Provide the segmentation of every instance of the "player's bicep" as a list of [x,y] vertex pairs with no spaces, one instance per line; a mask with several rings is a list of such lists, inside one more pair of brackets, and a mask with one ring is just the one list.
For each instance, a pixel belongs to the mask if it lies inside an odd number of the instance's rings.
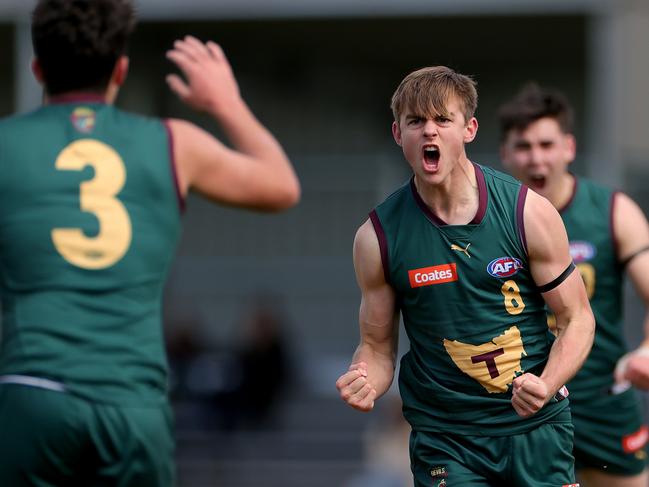
[[583,280],[579,272],[575,270],[553,289],[543,293],[543,298],[554,315],[556,319],[556,326],[559,330],[577,314],[588,311],[590,307]]
[[530,190],[527,194],[524,211],[524,220],[530,268],[535,283],[540,288],[550,285],[568,269],[572,262],[566,230],[560,216],[554,207],[544,198]]
[[393,288],[386,282],[378,239],[369,219],[358,230],[354,243],[354,265],[358,284],[362,294],[359,316],[361,339],[375,344],[382,343],[389,345],[394,343],[398,322],[398,311],[396,307],[396,298]]
[[631,281],[635,290],[644,302],[646,306],[649,306],[649,251],[646,251],[634,257],[627,265],[625,270]]
[[570,255],[568,239],[564,224],[555,208],[544,198],[529,190],[525,210],[525,224],[530,266],[533,278],[544,299],[557,319],[557,324],[560,328],[571,319],[573,315],[589,309],[588,299],[582,278],[575,268]]
[[622,263],[636,290],[646,303],[649,303],[649,224],[641,208],[629,197],[622,193],[616,193],[613,202],[613,231],[618,253],[618,260]]
[[273,172],[271,166],[226,146],[208,132],[188,122],[180,120],[168,120],[172,132],[174,153],[181,190],[185,193],[191,188],[211,200],[229,205],[271,210],[282,206],[281,198],[284,193],[280,184]]

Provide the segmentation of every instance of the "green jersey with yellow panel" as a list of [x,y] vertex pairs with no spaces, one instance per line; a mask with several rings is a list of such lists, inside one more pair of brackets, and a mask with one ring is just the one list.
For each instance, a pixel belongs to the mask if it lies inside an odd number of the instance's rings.
[[543,300],[531,276],[526,250],[523,213],[527,188],[508,176],[492,169],[474,164],[479,193],[479,210],[471,223],[464,225],[447,225],[430,210],[419,195],[413,180],[394,193],[375,209],[370,216],[379,239],[386,280],[395,290],[411,348],[401,360],[399,382],[405,416],[414,430],[474,435],[497,436],[524,433],[547,421],[570,422],[567,400],[553,400],[535,415],[526,419],[519,417],[511,405],[512,382],[516,376],[528,372],[540,375],[545,365],[554,338],[548,330]]
[[574,451],[577,468],[596,468],[611,474],[626,475],[637,475],[645,469],[647,460],[645,449],[649,435],[649,429],[643,423],[642,403],[636,391],[626,385],[615,385],[613,373],[618,361],[627,351],[624,337],[623,318],[623,267],[618,261],[612,217],[614,209],[615,193],[611,190],[584,178],[575,178],[572,198],[560,212],[568,234],[572,257],[583,278],[596,323],[595,339],[590,353],[585,363],[568,385],[571,395],[572,418],[575,426]]
[[164,282],[180,231],[179,197],[171,152],[171,139],[163,121],[130,114],[91,98],[84,100],[59,100],[30,113],[5,119],[0,122],[0,287],[2,298],[2,332],[0,374],[4,377],[29,377],[61,383],[66,390],[92,400],[123,404],[161,403],[166,394],[166,365],[161,326],[161,296]]
[[570,389],[582,397],[606,395],[610,393],[613,385],[613,371],[619,358],[626,353],[622,320],[623,269],[617,259],[613,229],[611,223],[613,204],[613,191],[588,180],[576,177],[572,198],[560,212],[566,228],[570,242],[571,255],[583,279],[596,322],[596,337],[587,361],[570,383]]

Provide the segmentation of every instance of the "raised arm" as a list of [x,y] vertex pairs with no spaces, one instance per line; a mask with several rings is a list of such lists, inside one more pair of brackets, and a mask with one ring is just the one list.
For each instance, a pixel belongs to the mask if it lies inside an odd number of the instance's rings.
[[514,380],[512,404],[519,415],[528,417],[540,410],[579,369],[585,360],[593,343],[595,324],[582,279],[579,272],[573,272],[567,236],[563,223],[558,213],[548,200],[529,190],[524,211],[524,221],[531,273],[537,286],[541,289],[545,301],[556,317],[556,327],[557,337],[551,349],[547,363],[539,378],[528,372]]
[[280,145],[268,130],[258,121],[240,96],[238,85],[227,60],[220,47],[211,41],[205,44],[189,35],[182,40],[177,40],[166,56],[180,68],[186,80],[177,75],[169,75],[166,82],[182,101],[197,110],[206,112],[216,120],[232,145],[233,149],[227,147],[209,133],[189,122],[175,119],[169,120],[180,189],[184,196],[191,187],[211,200],[230,205],[265,210],[281,210],[295,205],[299,201],[300,189],[298,180],[291,164]]
[[395,304],[395,294],[390,285],[385,281],[378,239],[369,219],[359,229],[355,237],[353,257],[357,281],[362,294],[359,314],[360,342],[354,354],[348,371],[337,380],[336,385],[342,399],[354,408],[363,411],[368,411],[373,408],[375,400],[384,394],[389,388],[393,380],[398,344],[398,311]]
[[617,365],[615,378],[617,382],[629,381],[635,386],[642,389],[649,389],[649,225],[645,216],[640,208],[633,200],[623,193],[616,193],[613,208],[613,228],[618,254],[618,260],[625,265],[626,271],[632,282],[637,293],[643,301],[645,307],[644,330],[644,340],[637,349],[624,356]]

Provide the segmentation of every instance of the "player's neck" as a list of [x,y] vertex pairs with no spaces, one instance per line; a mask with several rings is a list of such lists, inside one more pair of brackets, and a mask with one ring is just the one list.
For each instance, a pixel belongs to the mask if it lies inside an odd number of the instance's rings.
[[79,102],[86,103],[96,103],[113,104],[118,94],[119,88],[116,84],[111,82],[105,91],[87,90],[78,90],[70,91],[53,95],[48,95],[45,91],[43,98],[43,104],[69,103],[75,103]]
[[556,209],[560,211],[566,207],[572,199],[574,195],[575,185],[575,177],[567,172],[562,175],[552,191],[548,192],[546,196]]
[[82,91],[71,91],[69,92],[61,93],[53,95],[44,94],[43,103],[47,104],[75,103],[79,102],[84,103],[107,103],[106,97],[105,93]]
[[441,184],[434,185],[419,181],[415,176],[415,185],[421,198],[435,215],[448,224],[462,225],[471,222],[477,213],[479,205],[479,193],[474,164],[463,156]]

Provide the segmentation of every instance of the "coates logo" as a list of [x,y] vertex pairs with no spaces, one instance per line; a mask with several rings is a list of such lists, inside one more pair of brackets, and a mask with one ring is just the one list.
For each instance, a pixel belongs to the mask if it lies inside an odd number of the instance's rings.
[[505,278],[516,274],[523,266],[520,260],[509,256],[501,257],[492,260],[487,267],[487,272],[492,276],[498,278]]
[[457,281],[458,277],[455,263],[449,263],[451,264],[446,264],[410,270],[408,272],[411,287],[414,288]]
[[570,249],[570,253],[572,258],[575,263],[578,263],[590,260],[596,255],[596,248],[592,243],[584,241],[573,241],[569,243]]
[[627,454],[635,452],[643,448],[649,439],[649,428],[645,425],[635,432],[625,436],[622,439],[622,443],[623,449]]

